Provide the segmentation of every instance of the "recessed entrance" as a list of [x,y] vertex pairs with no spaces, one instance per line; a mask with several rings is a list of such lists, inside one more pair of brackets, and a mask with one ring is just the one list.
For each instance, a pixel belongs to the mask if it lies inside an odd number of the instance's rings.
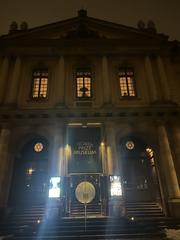
[[10,191],[9,204],[12,205],[36,205],[45,204],[47,196],[48,188],[48,144],[46,140],[40,138],[36,138],[26,144],[25,144],[19,156],[21,157],[16,157],[14,164],[11,189]]
[[120,144],[120,150],[122,169],[123,186],[124,192],[124,197],[126,202],[133,202],[154,201],[160,201],[160,194],[157,174],[155,164],[154,158],[154,154],[152,149],[147,147],[142,141],[134,137],[129,137],[123,139]]

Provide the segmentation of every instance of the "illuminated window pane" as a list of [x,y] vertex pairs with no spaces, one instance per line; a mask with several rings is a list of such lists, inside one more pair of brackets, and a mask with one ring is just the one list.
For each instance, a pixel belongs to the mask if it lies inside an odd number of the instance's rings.
[[119,71],[119,79],[120,93],[122,97],[127,97],[125,96],[131,97],[135,97],[136,95],[135,91],[134,74],[133,70],[129,68],[123,68],[122,70],[122,67]]
[[41,98],[45,98],[47,97],[48,85],[48,71],[46,70],[40,70],[38,71],[34,71],[33,74],[33,80],[32,93],[32,97],[37,99],[39,98],[43,99]]
[[78,70],[76,74],[76,94],[77,98],[82,99],[87,99],[92,97],[92,83],[91,72],[85,69],[81,70]]

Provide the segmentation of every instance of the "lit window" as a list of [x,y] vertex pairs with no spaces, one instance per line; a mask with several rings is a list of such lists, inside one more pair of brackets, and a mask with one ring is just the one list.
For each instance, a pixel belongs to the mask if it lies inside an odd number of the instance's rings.
[[35,153],[36,152],[41,152],[43,149],[43,144],[41,143],[36,143],[34,146]]
[[135,89],[134,76],[134,72],[132,68],[120,68],[119,71],[119,81],[120,93],[122,97],[135,97],[136,95]]
[[35,99],[43,99],[47,98],[48,82],[48,71],[46,70],[35,70],[33,73],[32,91],[32,98]]
[[76,95],[78,99],[90,99],[92,96],[92,75],[90,70],[88,69],[78,69],[78,71],[76,73]]

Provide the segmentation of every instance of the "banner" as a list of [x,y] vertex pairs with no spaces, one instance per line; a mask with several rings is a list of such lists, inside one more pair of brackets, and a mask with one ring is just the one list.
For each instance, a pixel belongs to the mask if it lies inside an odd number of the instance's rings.
[[96,127],[97,128],[92,128],[88,127],[90,128],[69,128],[68,131],[68,145],[70,146],[71,150],[71,156],[69,164],[69,172],[72,173],[97,173],[101,172],[101,160],[100,149],[101,135],[100,128]]

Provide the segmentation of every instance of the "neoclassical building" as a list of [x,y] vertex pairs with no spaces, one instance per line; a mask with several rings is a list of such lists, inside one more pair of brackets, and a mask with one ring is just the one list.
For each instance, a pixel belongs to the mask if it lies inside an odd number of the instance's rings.
[[[80,10],[77,17],[46,25],[29,29],[26,23],[22,23],[20,29],[15,22],[10,27],[9,33],[0,37],[0,208],[4,210],[13,207],[43,205],[50,201],[60,207],[63,215],[72,216],[76,209],[83,204],[89,206],[94,214],[100,215],[127,214],[121,210],[130,204],[157,203],[167,216],[180,217],[180,117],[180,47],[177,41],[169,41],[166,35],[158,33],[152,21],[146,26],[140,21],[137,28],[128,27],[87,16],[86,10]],[[113,213],[114,205],[117,212]]]

